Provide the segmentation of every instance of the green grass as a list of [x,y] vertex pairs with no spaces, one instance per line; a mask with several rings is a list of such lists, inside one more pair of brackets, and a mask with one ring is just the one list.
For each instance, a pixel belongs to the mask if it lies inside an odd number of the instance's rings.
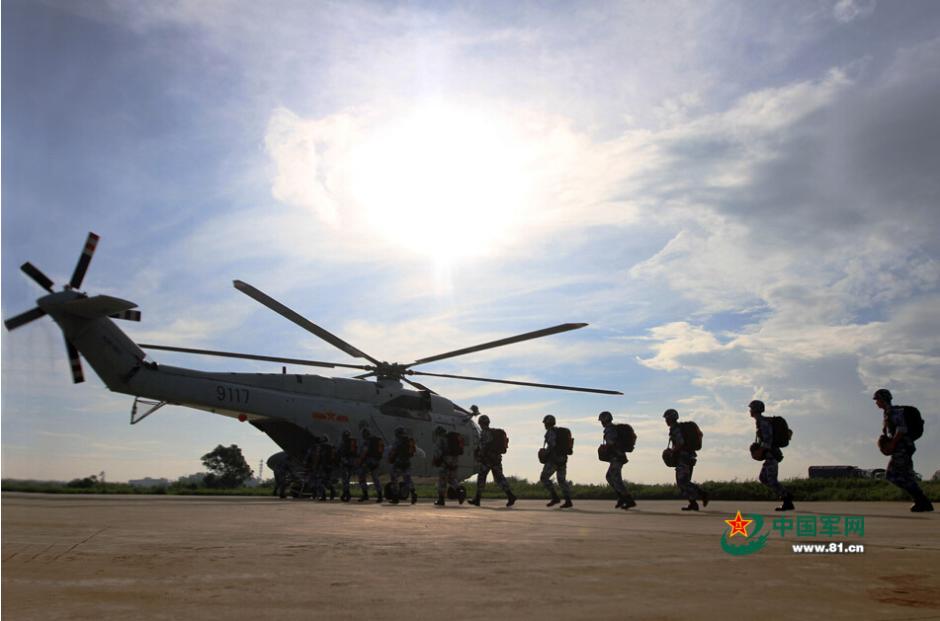
[[[71,487],[62,482],[2,479],[2,491],[74,494],[143,494],[269,496],[273,491],[270,485],[249,488],[225,489],[196,488],[174,484],[152,487],[133,487],[125,483],[96,483],[89,487]],[[908,501],[908,495],[886,481],[862,479],[792,479],[783,482],[798,501]],[[701,484],[713,500],[775,500],[774,495],[758,481],[707,481]],[[637,500],[681,500],[675,484],[645,484],[628,482],[628,488]],[[572,499],[597,499],[610,500],[615,498],[612,489],[607,485],[572,484]],[[510,484],[517,497],[527,499],[540,499],[548,497],[540,483],[509,477]],[[932,501],[940,502],[940,481],[925,481],[920,484]],[[436,485],[422,484],[416,487],[421,498],[432,498],[436,496]],[[494,484],[488,481],[483,498],[502,498],[504,493]],[[471,497],[477,489],[472,477],[465,484],[468,493]],[[353,496],[358,496],[358,486],[353,487]]]

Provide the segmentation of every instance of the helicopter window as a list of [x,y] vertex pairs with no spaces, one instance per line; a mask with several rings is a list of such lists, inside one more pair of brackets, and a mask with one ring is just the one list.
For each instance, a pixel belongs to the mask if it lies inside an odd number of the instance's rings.
[[427,401],[424,398],[407,395],[401,395],[380,406],[380,411],[386,415],[425,421],[431,420]]

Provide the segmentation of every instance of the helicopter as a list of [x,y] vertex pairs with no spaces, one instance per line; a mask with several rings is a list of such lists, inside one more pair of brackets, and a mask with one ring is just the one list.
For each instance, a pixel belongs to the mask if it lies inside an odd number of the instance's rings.
[[[465,452],[458,460],[457,478],[462,481],[475,471],[473,454],[478,445],[480,432],[473,418],[474,414],[410,377],[425,376],[603,394],[622,395],[619,391],[419,371],[411,367],[586,327],[587,323],[567,323],[426,357],[405,364],[380,361],[333,334],[248,283],[235,279],[234,288],[364,364],[340,363],[151,344],[136,344],[112,319],[140,321],[142,316],[135,303],[107,295],[89,295],[80,290],[100,236],[90,232],[71,278],[61,291],[53,290],[54,282],[29,262],[22,264],[21,270],[48,293],[36,300],[36,307],[4,321],[10,332],[48,314],[63,332],[73,383],[85,381],[80,357],[84,357],[109,390],[134,397],[129,422],[134,425],[166,405],[179,405],[229,417],[248,423],[263,432],[294,460],[302,460],[308,449],[326,437],[334,446],[345,429],[357,437],[364,427],[383,439],[386,447],[391,447],[396,428],[405,428],[415,440],[417,450],[412,469],[415,477],[429,477],[436,473],[431,462],[435,427],[460,433],[464,440]],[[285,365],[280,373],[211,372],[159,364],[143,350],[165,351],[325,368],[352,369],[364,372],[352,378],[288,373]],[[387,474],[390,465],[384,459],[381,470]]]

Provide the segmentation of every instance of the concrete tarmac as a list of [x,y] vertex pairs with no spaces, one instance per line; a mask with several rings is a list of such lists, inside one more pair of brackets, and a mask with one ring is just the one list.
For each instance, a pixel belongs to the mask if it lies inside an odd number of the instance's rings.
[[[503,500],[485,500],[482,508],[454,503],[439,509],[426,499],[404,506],[237,497],[126,496],[2,494],[2,615],[7,620],[48,619],[536,619],[940,619],[940,514],[910,514],[905,503],[796,503],[805,525],[823,526],[822,516],[839,516],[838,528],[844,529],[847,516],[863,516],[863,533],[804,536],[772,530],[772,503],[715,501],[699,513],[680,512],[680,501],[644,501],[628,512],[614,509],[610,501],[578,501],[571,510],[546,509],[543,501],[521,501],[507,510]],[[727,538],[727,523],[738,512],[765,516],[766,546],[750,555],[731,555],[722,546],[757,540],[757,532]],[[864,554],[795,555],[791,545],[814,542],[865,545]]]

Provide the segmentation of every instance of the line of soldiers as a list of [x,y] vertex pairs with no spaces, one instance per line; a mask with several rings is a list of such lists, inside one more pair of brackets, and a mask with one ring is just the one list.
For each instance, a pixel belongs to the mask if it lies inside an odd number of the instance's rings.
[[[334,498],[333,469],[338,464],[343,485],[340,500],[350,501],[350,481],[356,473],[362,493],[359,503],[369,500],[367,479],[371,477],[379,504],[384,500],[378,472],[384,450],[383,441],[364,424],[361,428],[363,444],[358,450],[348,430],[343,432],[342,440],[334,458],[328,439],[324,439],[308,451],[305,461],[312,477],[314,496],[325,501],[327,492]],[[891,456],[886,472],[887,480],[909,493],[914,499],[913,512],[933,511],[933,506],[918,484],[914,473],[912,457],[916,449],[915,441],[923,431],[923,423],[918,411],[915,418],[908,418],[911,406],[893,406],[890,390],[878,389],[872,398],[884,414],[883,431],[877,443],[883,454]],[[749,450],[753,459],[763,462],[758,479],[783,501],[776,511],[794,511],[793,495],[778,481],[778,468],[792,433],[782,417],[766,417],[764,401],[754,400],[748,404],[749,415],[755,420],[756,437]],[[670,407],[662,416],[669,429],[667,446],[663,453],[664,464],[675,469],[676,486],[688,503],[682,511],[699,511],[699,500],[706,507],[710,501],[707,492],[691,480],[703,434],[692,421],[679,422],[679,413]],[[558,427],[554,415],[542,418],[546,431],[538,457],[543,466],[540,481],[550,495],[548,508],[562,503],[560,509],[572,507],[570,484],[566,477],[567,459],[573,452],[573,440],[569,429]],[[597,417],[604,430],[602,443],[598,450],[599,459],[609,463],[606,479],[619,497],[614,508],[628,510],[637,504],[623,481],[622,470],[636,442],[636,436],[629,424],[614,424],[612,413],[604,411]],[[481,429],[480,442],[475,454],[477,465],[477,491],[469,503],[479,506],[489,472],[507,497],[507,508],[517,501],[502,470],[502,457],[509,444],[504,430],[490,428],[490,419],[474,405],[470,408]],[[443,426],[434,429],[435,450],[432,464],[439,469],[436,506],[444,506],[448,497],[464,503],[467,492],[456,478],[459,457],[463,451],[462,437],[456,432],[447,433]],[[411,475],[411,459],[415,453],[415,442],[403,427],[395,430],[395,442],[390,452],[391,478],[386,494],[393,505],[407,498],[414,504],[417,498]],[[276,477],[275,493],[285,497],[288,465],[285,453],[280,453],[267,460]],[[551,477],[556,477],[561,496],[557,492]]]
[[[934,506],[916,481],[912,458],[916,450],[915,441],[923,433],[923,421],[915,407],[892,405],[892,395],[888,389],[879,389],[872,395],[877,407],[883,410],[883,428],[878,440],[878,446],[883,454],[891,457],[886,470],[886,479],[908,493],[915,500],[910,510],[914,512],[932,512]],[[793,495],[778,481],[778,467],[783,458],[782,448],[788,446],[792,433],[782,417],[765,417],[766,406],[763,401],[753,400],[748,405],[749,414],[755,421],[756,438],[749,448],[753,459],[763,462],[758,480],[773,491],[783,502],[776,511],[794,511]],[[698,500],[706,507],[709,501],[708,494],[699,486],[692,482],[692,473],[697,460],[696,451],[701,448],[701,433],[691,421],[680,424],[678,412],[674,409],[668,409],[662,414],[669,429],[669,441],[662,457],[666,465],[675,469],[676,484],[682,496],[689,501],[683,511],[699,511]],[[627,461],[626,452],[632,451],[632,443],[624,441],[617,428],[630,427],[626,425],[614,425],[612,415],[605,411],[598,418],[604,428],[604,442],[599,453],[603,461],[610,461],[606,479],[618,495],[617,508],[627,509],[636,505],[623,482],[621,471]],[[545,417],[550,420],[554,426],[554,417]],[[543,470],[543,483],[547,480]]]

